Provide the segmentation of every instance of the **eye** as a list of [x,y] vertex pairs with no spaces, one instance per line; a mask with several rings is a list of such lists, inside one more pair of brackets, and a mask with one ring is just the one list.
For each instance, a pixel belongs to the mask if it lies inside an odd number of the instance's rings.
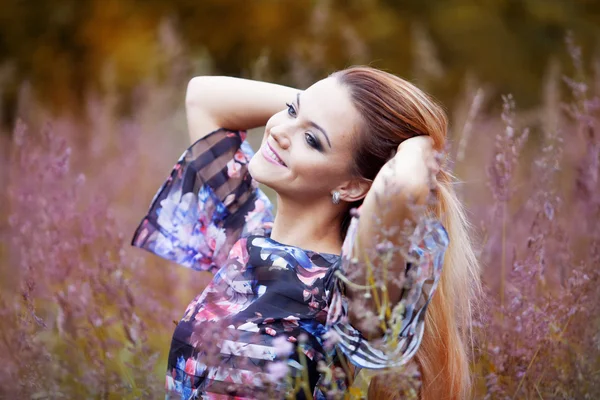
[[293,106],[292,104],[286,103],[286,104],[288,108],[288,114],[293,117],[295,118],[297,116],[296,111]]
[[313,135],[308,132],[306,133],[305,134],[305,138],[308,145],[320,151],[322,150],[322,147],[320,143]]

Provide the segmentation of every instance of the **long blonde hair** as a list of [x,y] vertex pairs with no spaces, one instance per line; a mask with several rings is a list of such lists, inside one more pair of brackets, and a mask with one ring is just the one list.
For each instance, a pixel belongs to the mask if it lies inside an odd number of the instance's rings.
[[[436,213],[449,234],[450,243],[445,255],[441,278],[426,312],[424,333],[421,344],[415,356],[421,375],[420,400],[454,399],[461,400],[470,398],[472,384],[469,362],[469,350],[472,344],[471,330],[473,309],[481,292],[480,272],[470,236],[470,227],[464,209],[454,190],[455,177],[443,167],[437,177],[438,183]],[[424,92],[412,84],[392,74],[367,66],[354,66],[331,74],[341,83],[348,88],[354,105],[361,115],[364,123],[355,143],[355,174],[372,180],[389,157],[390,153],[404,140],[417,135],[428,135],[433,138],[435,148],[441,150],[445,148],[448,122],[444,110]],[[379,399],[396,399],[400,396],[385,389],[382,376],[374,376],[369,387],[369,398]]]

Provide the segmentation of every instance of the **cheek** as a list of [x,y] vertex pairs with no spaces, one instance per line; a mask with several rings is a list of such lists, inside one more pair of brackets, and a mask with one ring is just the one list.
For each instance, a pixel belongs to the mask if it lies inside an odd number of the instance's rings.
[[321,174],[327,175],[328,169],[328,163],[322,160],[323,157],[315,156],[309,152],[305,152],[305,154],[297,154],[296,156],[300,158],[294,165],[293,172],[297,175],[301,176],[304,178],[313,178],[318,176]]
[[345,171],[346,171],[345,165],[342,165],[341,160],[321,154],[311,149],[308,149],[300,151],[296,151],[294,155],[294,164],[293,173],[298,181],[305,186],[312,186],[317,190],[325,189],[329,191],[343,181],[346,177]]
[[293,139],[292,144],[289,154],[291,157],[293,162],[292,167],[292,172],[296,175],[303,177],[309,176],[309,175],[325,168],[327,161],[327,157],[324,156],[311,148],[306,144],[302,134],[299,134]]

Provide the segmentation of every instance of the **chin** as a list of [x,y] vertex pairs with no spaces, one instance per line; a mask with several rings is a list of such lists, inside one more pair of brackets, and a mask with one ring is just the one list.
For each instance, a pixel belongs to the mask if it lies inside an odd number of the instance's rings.
[[248,170],[253,179],[259,183],[267,186],[274,190],[277,190],[277,177],[275,176],[277,171],[273,171],[273,166],[266,161],[261,154],[257,152],[250,161],[248,165]]

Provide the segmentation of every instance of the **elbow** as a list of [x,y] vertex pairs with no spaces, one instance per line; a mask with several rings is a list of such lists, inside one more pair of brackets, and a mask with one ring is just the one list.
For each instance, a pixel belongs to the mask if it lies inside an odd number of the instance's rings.
[[198,76],[192,78],[189,82],[187,86],[185,101],[186,107],[190,108],[191,107],[193,108],[202,107],[205,102],[205,99],[210,76]]

